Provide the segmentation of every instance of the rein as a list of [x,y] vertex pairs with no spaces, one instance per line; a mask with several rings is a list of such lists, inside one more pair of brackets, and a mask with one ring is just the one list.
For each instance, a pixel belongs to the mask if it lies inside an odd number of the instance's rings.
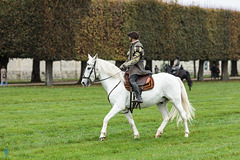
[[[110,104],[110,99],[109,98],[111,94],[118,86],[121,82],[121,79],[116,86],[109,92],[108,96],[108,100],[111,107],[112,107],[111,102]],[[128,111],[121,113],[124,114],[125,114],[129,112],[129,110],[126,110]]]
[[117,87],[121,82],[120,80],[117,85],[110,91],[108,95],[108,100],[110,104],[110,99],[109,98],[111,94]]
[[[96,83],[109,79],[113,77],[123,71],[121,71],[121,70],[115,74],[106,78],[101,79],[97,80],[95,79],[97,78],[96,74],[96,70],[95,65],[96,67],[96,62],[95,60],[92,70],[91,69],[90,73],[88,77],[83,76],[82,78],[89,80],[91,83],[97,82]],[[113,87],[113,89],[109,92],[108,96],[108,100],[111,106],[110,99],[109,98],[112,92],[118,87],[121,82],[121,79],[117,84],[117,85]],[[91,81],[90,77],[93,72],[94,70],[94,77],[95,75],[94,81]]]
[[[95,82],[100,82],[111,78],[120,73],[122,71],[120,71],[115,74],[106,78],[98,80],[93,81]],[[95,78],[96,80],[96,75]]]
[[[96,62],[95,60],[92,70],[91,69],[90,73],[88,77],[83,76],[82,78],[86,79],[90,81],[92,83],[96,82],[96,83],[109,79],[113,77],[123,71],[121,71],[121,70],[115,74],[106,78],[101,79],[97,80],[95,79],[97,78],[96,74],[96,70],[95,65],[96,67]],[[118,87],[121,82],[121,79],[113,88],[109,93],[108,96],[108,100],[111,106],[110,99],[109,98],[112,92]],[[94,70],[94,77],[95,75],[94,81],[91,81],[90,77],[93,72]],[[124,114],[128,113],[129,111],[128,109],[128,111],[123,113]]]
[[[103,79],[97,80],[95,79],[97,78],[96,75],[96,70],[95,65],[96,67],[96,62],[95,60],[92,70],[91,69],[90,73],[88,77],[83,76],[82,78],[87,79],[92,83],[97,82],[95,83],[99,82],[109,79],[116,75],[120,73],[122,71],[120,71],[113,75]],[[94,77],[95,75],[94,81],[91,81],[90,77],[93,72],[94,70]]]

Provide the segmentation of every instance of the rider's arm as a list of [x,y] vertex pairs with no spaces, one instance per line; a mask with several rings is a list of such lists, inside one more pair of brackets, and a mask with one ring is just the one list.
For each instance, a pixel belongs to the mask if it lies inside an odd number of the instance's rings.
[[125,66],[127,67],[135,64],[139,62],[142,52],[143,54],[143,49],[141,47],[137,46],[135,47],[134,48],[134,54],[132,55],[134,55],[132,59],[124,63]]

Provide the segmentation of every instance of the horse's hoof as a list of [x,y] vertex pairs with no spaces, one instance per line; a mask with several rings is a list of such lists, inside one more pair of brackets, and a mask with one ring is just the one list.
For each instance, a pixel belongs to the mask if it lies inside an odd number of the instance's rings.
[[189,137],[189,133],[187,131],[185,134],[185,137]]
[[105,137],[100,137],[99,139],[100,141],[104,141],[105,139]]
[[136,139],[140,137],[139,135],[134,135],[134,139]]
[[155,136],[155,138],[160,138],[163,132],[164,131],[158,131]]
[[160,138],[161,136],[161,134],[157,134],[159,135],[155,135],[155,138]]

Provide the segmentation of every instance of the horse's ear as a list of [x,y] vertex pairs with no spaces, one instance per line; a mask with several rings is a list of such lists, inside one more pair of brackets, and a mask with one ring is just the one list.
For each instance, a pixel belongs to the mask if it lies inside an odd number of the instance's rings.
[[92,59],[92,58],[88,53],[88,59]]
[[98,54],[97,54],[92,58],[97,59],[98,58]]

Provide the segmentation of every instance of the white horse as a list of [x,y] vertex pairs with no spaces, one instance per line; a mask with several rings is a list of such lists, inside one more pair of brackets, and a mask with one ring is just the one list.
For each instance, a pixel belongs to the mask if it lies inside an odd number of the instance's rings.
[[[152,75],[154,80],[154,88],[151,90],[142,92],[143,103],[141,105],[142,108],[150,107],[156,104],[163,117],[163,121],[156,133],[155,138],[160,137],[168,121],[172,119],[178,115],[178,120],[178,124],[182,119],[184,124],[185,130],[185,137],[189,137],[189,131],[188,127],[187,120],[191,121],[194,117],[194,109],[189,102],[185,87],[182,82],[179,78],[166,73],[161,73]],[[133,130],[134,138],[139,138],[140,136],[133,119],[130,110],[129,112],[130,102],[130,95],[129,91],[125,89],[124,82],[124,72],[121,72],[121,70],[113,64],[107,61],[97,58],[97,54],[93,58],[88,54],[89,61],[88,59],[87,64],[83,77],[82,82],[83,87],[91,86],[89,85],[94,82],[97,77],[101,83],[103,87],[107,92],[109,96],[109,100],[112,106],[113,106],[109,113],[105,117],[103,121],[103,125],[100,136],[101,141],[105,139],[107,131],[107,127],[109,120],[113,117],[118,113],[122,111],[125,115]],[[169,113],[167,107],[167,103],[170,101],[174,105]]]

